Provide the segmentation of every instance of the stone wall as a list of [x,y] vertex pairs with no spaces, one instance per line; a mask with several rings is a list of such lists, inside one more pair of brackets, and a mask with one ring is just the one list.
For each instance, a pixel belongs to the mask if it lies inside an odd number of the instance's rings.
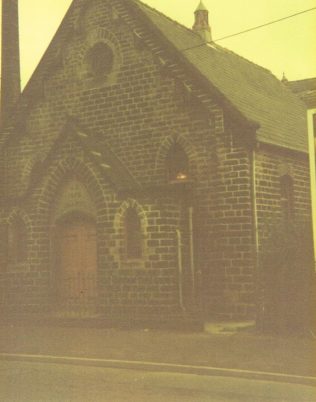
[[293,222],[310,223],[311,212],[310,195],[310,183],[308,155],[297,153],[293,151],[262,145],[256,153],[256,199],[258,226],[259,247],[268,234],[270,229],[283,224],[283,215],[281,187],[281,181],[282,177],[287,176],[291,178],[293,183],[292,218]]
[[[194,315],[203,313],[203,318],[250,318],[254,316],[255,288],[254,268],[255,264],[251,159],[251,138],[255,135],[224,111],[219,101],[205,92],[198,78],[180,66],[171,50],[157,39],[120,1],[95,0],[91,2],[75,2],[24,93],[15,124],[2,151],[2,165],[4,192],[0,217],[2,232],[6,233],[14,214],[24,219],[27,229],[27,257],[23,263],[7,260],[1,247],[1,268],[2,304],[11,311],[52,312],[56,290],[56,254],[54,250],[54,235],[57,223],[68,215],[89,216],[96,224],[98,260],[97,273],[98,292],[97,297],[98,312],[107,317],[129,319],[175,317],[183,314],[183,308]],[[141,223],[142,258],[128,259],[125,252],[124,215],[129,207],[136,209]],[[189,163],[188,181],[169,183],[165,161],[173,143],[179,143],[187,155]],[[259,220],[264,219],[263,212],[273,192],[265,197],[264,180],[270,168],[274,171],[279,151],[273,149],[259,155],[257,175]],[[98,61],[90,59],[91,49],[101,42],[113,56],[113,64],[109,67],[106,60],[99,61],[110,72],[100,77],[93,69],[98,67]],[[309,201],[304,196],[307,172],[297,156],[297,204],[304,215]],[[179,254],[177,230],[181,232],[182,281],[179,275]],[[98,151],[112,160],[103,160],[113,172],[103,169],[98,159]],[[135,187],[122,189],[120,184],[129,176]],[[77,138],[81,131],[92,148],[83,146]],[[77,186],[80,191],[72,195],[69,186]],[[173,67],[167,69],[164,60],[171,60]],[[69,120],[75,121],[75,129],[69,125]],[[193,217],[193,233],[190,224],[191,212]],[[116,167],[121,164],[125,169],[117,171]]]

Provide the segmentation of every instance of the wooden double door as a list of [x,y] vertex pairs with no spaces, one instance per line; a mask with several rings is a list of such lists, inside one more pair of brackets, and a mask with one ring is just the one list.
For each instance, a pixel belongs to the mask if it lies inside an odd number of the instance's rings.
[[56,261],[56,279],[57,301],[59,311],[66,311],[74,313],[87,313],[91,312],[95,309],[97,300],[97,250],[96,227],[95,222],[87,219],[73,219],[63,222],[58,225],[56,235],[56,254],[57,252]]

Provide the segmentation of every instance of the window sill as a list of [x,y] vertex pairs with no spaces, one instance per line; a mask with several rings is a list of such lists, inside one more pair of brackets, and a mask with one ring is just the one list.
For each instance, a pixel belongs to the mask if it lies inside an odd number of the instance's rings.
[[191,179],[173,179],[168,182],[169,185],[179,185],[184,184],[182,185],[188,184],[192,184],[195,182]]

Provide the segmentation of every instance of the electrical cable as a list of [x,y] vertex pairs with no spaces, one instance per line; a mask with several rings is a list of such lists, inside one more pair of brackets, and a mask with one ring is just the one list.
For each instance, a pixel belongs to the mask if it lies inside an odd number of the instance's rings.
[[[243,34],[251,31],[271,25],[294,17],[311,11],[316,10],[316,6],[312,8],[308,9],[279,19],[278,20],[274,20],[264,24],[260,25],[241,31],[234,34],[231,34],[214,40],[211,42],[217,42],[223,40]],[[186,48],[182,49],[179,50],[183,52],[185,51],[200,47],[207,44],[205,42],[201,43],[201,44]]]

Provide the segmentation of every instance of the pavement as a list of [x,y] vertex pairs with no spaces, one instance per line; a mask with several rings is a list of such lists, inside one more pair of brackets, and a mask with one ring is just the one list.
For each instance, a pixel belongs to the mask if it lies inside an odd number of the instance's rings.
[[151,402],[159,402],[163,401],[174,402],[282,402],[311,402],[316,400],[316,387],[304,385],[242,379],[219,376],[192,375],[177,373],[105,368],[90,366],[54,364],[0,360],[0,397],[2,401],[23,402],[99,402],[138,402],[142,401]]
[[287,337],[264,335],[256,332],[253,323],[207,323],[203,332],[188,332],[142,329],[120,329],[76,327],[44,326],[9,324],[0,326],[0,359],[4,360],[58,364],[66,364],[86,366],[154,371],[243,378],[249,379],[301,384],[316,386],[316,343],[313,337],[305,337],[291,336]]

